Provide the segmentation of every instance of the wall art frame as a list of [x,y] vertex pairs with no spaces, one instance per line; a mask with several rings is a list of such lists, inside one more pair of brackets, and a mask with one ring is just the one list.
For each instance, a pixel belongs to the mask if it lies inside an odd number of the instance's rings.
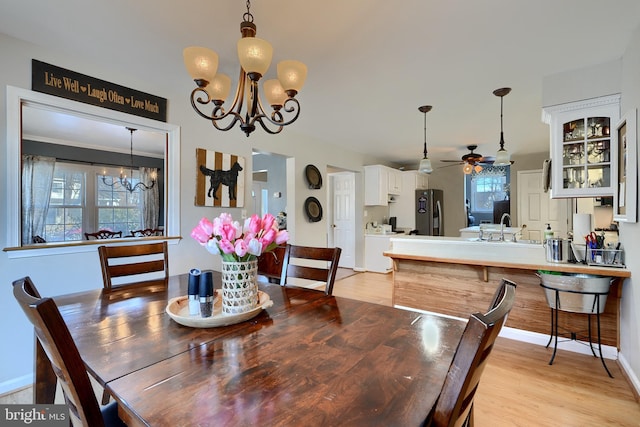
[[196,148],[196,187],[195,206],[220,207],[244,207],[245,191],[245,158],[237,155]]
[[637,170],[638,164],[637,157],[638,153],[637,146],[637,109],[634,108],[624,114],[616,126],[617,138],[617,167],[613,174],[614,181],[613,221],[633,223],[637,222],[637,180],[638,174]]

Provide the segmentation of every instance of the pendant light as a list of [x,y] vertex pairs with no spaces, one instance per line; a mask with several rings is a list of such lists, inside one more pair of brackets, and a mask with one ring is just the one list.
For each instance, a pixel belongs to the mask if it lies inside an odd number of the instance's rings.
[[500,136],[500,147],[497,153],[494,164],[496,166],[505,166],[511,164],[510,155],[504,147],[503,124],[503,97],[510,93],[511,88],[501,88],[494,91],[493,92],[494,95],[500,97],[501,103],[500,125],[501,129]]
[[426,128],[426,115],[433,107],[426,105],[419,107],[419,111],[423,113],[424,115],[424,156],[419,165],[419,173],[428,174],[432,173],[433,170],[431,162],[427,154]]

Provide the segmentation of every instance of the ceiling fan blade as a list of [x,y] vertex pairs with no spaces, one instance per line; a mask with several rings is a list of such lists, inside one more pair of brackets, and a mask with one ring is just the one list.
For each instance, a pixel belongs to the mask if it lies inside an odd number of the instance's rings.
[[453,166],[459,166],[463,164],[464,164],[464,162],[461,162],[457,163],[452,163],[438,167],[437,169],[447,168]]

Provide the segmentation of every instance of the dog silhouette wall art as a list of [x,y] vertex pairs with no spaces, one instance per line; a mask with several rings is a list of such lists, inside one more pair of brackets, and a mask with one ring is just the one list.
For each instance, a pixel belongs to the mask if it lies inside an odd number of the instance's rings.
[[[243,207],[244,197],[244,158],[238,156],[201,149],[196,149],[197,166],[196,191],[196,206],[202,206],[227,207]],[[226,192],[223,187],[227,187]]]

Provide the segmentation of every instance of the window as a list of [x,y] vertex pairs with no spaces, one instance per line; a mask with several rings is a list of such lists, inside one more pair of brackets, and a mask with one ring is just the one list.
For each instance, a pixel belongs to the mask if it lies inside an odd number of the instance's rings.
[[465,177],[465,196],[469,203],[470,215],[474,217],[475,225],[481,222],[491,222],[493,218],[494,202],[509,200],[510,172],[510,166],[488,166],[478,173],[475,172]]
[[[92,232],[102,229],[121,231],[124,237],[131,231],[141,228],[142,203],[141,190],[127,191],[118,181],[120,171],[116,169],[83,164],[56,162],[48,209],[45,221],[45,230],[43,238],[48,242],[83,241],[85,232]],[[134,169],[132,181],[134,185],[138,182],[138,171]],[[113,187],[107,184],[115,181]],[[102,180],[103,173],[107,183]]]
[[[113,231],[122,231],[123,236],[128,234],[131,230],[135,230],[141,228],[142,221],[141,216],[141,190],[137,189],[131,192],[125,189],[119,182],[120,171],[107,171],[96,175],[97,187],[97,198],[96,202],[97,214],[97,229],[105,229]],[[134,187],[139,181],[139,171],[133,170],[133,177],[130,178]],[[102,173],[105,173],[105,183],[102,178]],[[107,184],[115,182],[113,186]]]
[[55,166],[49,204],[45,221],[44,234],[43,238],[49,242],[57,242],[82,240],[83,221],[85,208],[85,199],[86,177],[85,172],[69,164],[57,162]]

